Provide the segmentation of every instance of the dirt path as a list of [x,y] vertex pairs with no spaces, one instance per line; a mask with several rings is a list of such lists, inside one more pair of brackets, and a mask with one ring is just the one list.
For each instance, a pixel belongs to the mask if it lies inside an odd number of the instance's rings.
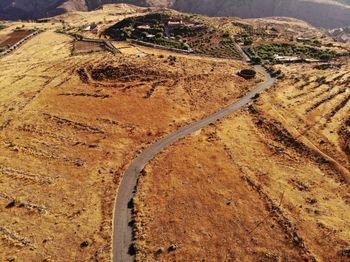
[[138,178],[146,165],[159,153],[164,149],[180,139],[185,137],[226,116],[248,104],[255,95],[263,91],[273,85],[276,79],[270,77],[270,76],[262,66],[255,66],[256,70],[260,72],[265,76],[267,80],[259,85],[239,100],[227,107],[203,119],[193,123],[161,139],[144,150],[130,165],[124,175],[118,190],[114,213],[113,230],[113,262],[119,262],[134,261],[134,256],[129,252],[132,245],[132,208],[130,204],[134,196],[134,190],[136,186]]

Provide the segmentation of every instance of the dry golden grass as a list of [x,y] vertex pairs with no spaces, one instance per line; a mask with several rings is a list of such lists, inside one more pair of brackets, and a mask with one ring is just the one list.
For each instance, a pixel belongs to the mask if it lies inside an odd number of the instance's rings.
[[[138,57],[134,55],[113,55],[108,52],[71,56],[72,41],[70,37],[49,30],[34,37],[13,53],[1,58],[0,105],[0,213],[0,260],[33,261],[82,261],[91,260],[106,261],[110,259],[112,218],[116,189],[124,170],[140,149],[165,134],[217,110],[230,103],[257,84],[253,81],[244,81],[235,74],[244,66],[238,61],[177,57],[176,62],[170,62],[167,56],[156,56]],[[85,240],[89,247],[80,247]],[[111,77],[107,73],[108,67],[112,73]]]
[[[199,261],[203,259],[211,261],[301,261],[314,258],[318,261],[347,261],[349,257],[350,242],[349,145],[349,60],[343,59],[330,64],[343,64],[340,68],[322,70],[315,68],[318,64],[302,64],[275,66],[287,75],[249,107],[179,142],[162,153],[148,166],[138,185],[135,214],[138,255],[138,261]],[[176,250],[171,250],[172,245],[177,245]]]
[[[264,110],[276,111],[285,122],[285,125],[289,125],[296,129],[300,134],[308,139],[317,147],[328,154],[333,156],[342,165],[349,169],[349,153],[346,149],[346,123],[349,117],[348,113],[350,108],[349,102],[350,98],[349,90],[350,78],[350,63],[347,57],[328,64],[334,68],[323,69],[319,69],[328,63],[281,66],[275,66],[287,75],[269,94],[269,96],[264,96]],[[289,112],[293,112],[292,116]]]
[[[246,180],[247,175],[242,171],[240,166],[234,163],[232,152],[220,142],[215,133],[215,128],[209,128],[182,141],[159,156],[146,171],[146,175],[141,179],[136,200],[136,221],[138,226],[137,239],[137,248],[141,250],[138,254],[137,261],[200,261],[204,260],[213,261],[259,261],[270,259],[286,259],[290,261],[297,261],[301,252],[294,247],[291,239],[279,225],[280,221],[270,212],[273,208],[268,199],[260,195]],[[176,251],[168,251],[173,244],[177,246]],[[230,122],[230,131],[234,128]]]

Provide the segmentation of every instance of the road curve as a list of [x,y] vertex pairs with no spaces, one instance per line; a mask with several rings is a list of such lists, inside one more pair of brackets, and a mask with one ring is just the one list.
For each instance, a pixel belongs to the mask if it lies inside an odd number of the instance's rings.
[[203,128],[212,123],[226,116],[248,104],[255,95],[263,91],[273,85],[276,79],[270,77],[270,76],[264,68],[260,66],[255,66],[256,70],[260,72],[265,76],[267,80],[259,85],[239,100],[223,109],[203,119],[188,125],[163,138],[146,148],[130,165],[124,175],[118,189],[115,207],[114,210],[113,233],[113,243],[112,258],[113,262],[125,262],[134,261],[134,256],[128,253],[133,241],[132,236],[132,226],[130,226],[132,219],[132,208],[129,204],[134,196],[134,190],[141,172],[148,163],[152,159],[165,148],[182,138]]

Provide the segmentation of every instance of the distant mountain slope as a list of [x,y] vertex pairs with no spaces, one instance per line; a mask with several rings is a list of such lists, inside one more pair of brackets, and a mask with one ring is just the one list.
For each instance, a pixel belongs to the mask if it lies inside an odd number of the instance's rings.
[[214,0],[123,0],[25,0],[0,0],[0,19],[29,19],[50,16],[73,10],[92,10],[104,4],[115,3],[126,3],[144,6],[158,6],[174,8],[180,11],[187,12],[198,13],[213,16],[236,16],[245,18],[273,16],[288,16],[304,20],[316,26],[332,28],[350,26],[350,0]]
[[53,16],[67,12],[72,11],[86,11],[95,9],[99,7],[104,4],[119,3],[126,3],[145,6],[149,4],[143,0],[128,0],[124,1],[112,0],[0,0],[0,19],[7,19],[11,20],[22,19],[34,19]]
[[338,3],[342,0],[336,1],[306,0],[238,0],[234,1],[230,0],[218,0],[214,1],[210,0],[177,0],[173,7],[175,9],[182,11],[206,14],[213,16],[235,16],[247,18],[254,17],[279,16],[288,16],[304,20],[316,26],[323,27],[338,27],[350,25],[350,5]]

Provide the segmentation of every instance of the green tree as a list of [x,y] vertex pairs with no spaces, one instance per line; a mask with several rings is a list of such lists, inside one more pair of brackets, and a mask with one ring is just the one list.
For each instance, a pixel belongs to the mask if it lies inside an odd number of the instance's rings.
[[252,63],[257,64],[261,64],[262,63],[262,59],[260,57],[256,56],[255,56],[251,58]]
[[324,61],[328,61],[332,58],[331,54],[327,53],[322,53],[324,54],[321,54],[319,58]]
[[254,42],[253,41],[252,37],[247,37],[245,38],[244,39],[244,45],[250,45]]

